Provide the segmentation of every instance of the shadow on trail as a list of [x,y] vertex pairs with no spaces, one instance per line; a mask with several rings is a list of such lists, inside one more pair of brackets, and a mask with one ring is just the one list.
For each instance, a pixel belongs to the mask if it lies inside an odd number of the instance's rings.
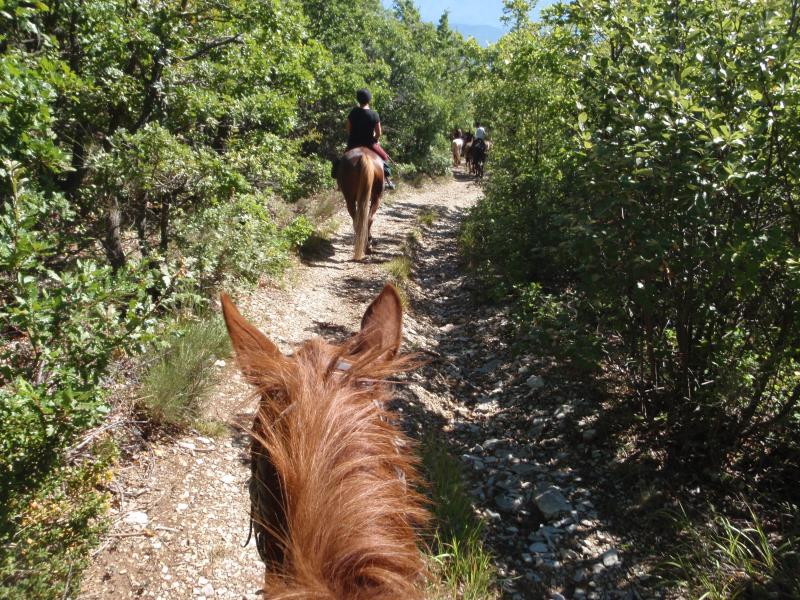
[[[408,375],[408,385],[398,386],[395,408],[402,412],[405,427],[417,440],[433,434],[462,462],[475,509],[487,523],[487,542],[495,555],[504,598],[551,598],[556,590],[566,598],[628,598],[651,597],[629,583],[638,557],[622,550],[621,532],[599,513],[596,488],[587,476],[612,462],[606,449],[583,438],[579,420],[598,399],[593,390],[560,381],[552,362],[529,351],[520,357],[503,334],[511,326],[504,308],[477,303],[477,284],[461,271],[456,239],[466,209],[448,207],[444,201],[424,206],[400,199],[379,211],[377,218],[405,222],[405,230],[421,228],[423,241],[415,254],[410,316],[406,322],[406,348],[421,349],[430,360],[420,369]],[[384,284],[384,278],[366,274],[343,279],[338,287],[343,302],[368,302]],[[391,234],[381,252],[381,258],[398,254],[407,234]],[[438,214],[433,224],[425,227],[415,220],[418,212],[430,207]],[[457,181],[475,181],[471,176],[456,172]],[[551,500],[550,507],[536,499],[544,494]]]

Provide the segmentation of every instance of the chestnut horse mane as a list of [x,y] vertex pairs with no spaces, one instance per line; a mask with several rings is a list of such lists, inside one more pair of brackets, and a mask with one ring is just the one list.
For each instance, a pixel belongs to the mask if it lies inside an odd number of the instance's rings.
[[413,599],[422,598],[420,583],[424,580],[425,566],[417,541],[417,530],[429,521],[424,498],[417,490],[420,483],[411,440],[394,425],[396,417],[383,406],[389,399],[388,375],[414,367],[414,357],[397,357],[380,344],[369,348],[370,329],[366,329],[340,347],[316,338],[306,342],[290,357],[263,345],[258,351],[236,350],[246,380],[256,386],[260,399],[252,433],[253,473],[268,473],[265,478],[278,483],[279,490],[268,489],[269,482],[256,482],[256,489],[271,496],[259,499],[272,509],[259,511],[254,497],[254,529],[277,548],[268,562],[264,596],[270,600],[309,599],[322,600]]

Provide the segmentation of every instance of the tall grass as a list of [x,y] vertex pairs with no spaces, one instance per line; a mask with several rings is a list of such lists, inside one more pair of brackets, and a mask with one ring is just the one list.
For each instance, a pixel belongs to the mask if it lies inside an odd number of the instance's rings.
[[141,403],[152,420],[159,423],[176,426],[189,426],[200,416],[203,403],[214,383],[214,361],[230,354],[230,347],[224,324],[219,316],[201,320],[185,322],[173,333],[166,350],[162,351],[144,377],[141,395]]
[[[749,506],[749,517],[735,521],[712,510],[711,518],[706,524],[697,525],[682,508],[672,517],[679,528],[685,542],[662,565],[662,578],[686,591],[692,597],[704,600],[723,600],[741,598],[800,598],[800,537],[797,532],[782,539],[767,533],[764,524]],[[790,518],[797,525],[797,509],[793,508]]]
[[457,598],[465,600],[483,600],[498,597],[494,587],[495,575],[492,557],[484,547],[482,540],[483,522],[475,516],[470,496],[464,488],[461,464],[450,455],[442,443],[431,437],[424,442],[422,449],[423,466],[431,486],[430,490],[437,527],[432,542],[433,553],[431,560],[435,583],[431,592],[431,598]]

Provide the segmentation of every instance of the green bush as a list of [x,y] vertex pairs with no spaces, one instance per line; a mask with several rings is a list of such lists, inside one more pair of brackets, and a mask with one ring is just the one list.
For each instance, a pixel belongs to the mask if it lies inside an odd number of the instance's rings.
[[112,478],[112,468],[117,456],[117,451],[111,440],[105,439],[94,444],[82,465],[74,466],[59,464],[44,477],[35,489],[12,496],[0,512],[0,597],[10,600],[50,600],[54,598],[75,597],[80,588],[81,574],[89,559],[89,553],[99,540],[107,524],[105,519],[110,503],[110,494],[105,490]]
[[315,231],[311,222],[304,216],[297,217],[281,228],[270,213],[271,200],[265,196],[241,193],[230,202],[211,205],[197,214],[178,222],[176,235],[181,253],[179,261],[184,267],[183,275],[197,278],[202,289],[209,289],[219,284],[238,282],[253,284],[258,282],[261,277],[279,275],[288,267],[292,250],[296,250]]
[[638,389],[651,391],[649,413],[665,419],[670,438],[691,442],[674,444],[674,451],[724,461],[731,449],[766,435],[770,444],[795,443],[800,383],[796,373],[800,349],[800,306],[794,300],[800,287],[796,233],[799,228],[796,191],[800,173],[784,158],[800,153],[800,113],[794,109],[800,97],[800,50],[786,29],[795,21],[788,4],[769,0],[666,4],[653,0],[619,3],[598,0],[561,5],[551,10],[546,29],[525,24],[501,41],[478,105],[495,127],[491,178],[485,200],[473,212],[461,236],[470,262],[490,279],[498,278],[506,289],[533,281],[550,290],[569,290],[576,319],[606,338],[604,352],[627,369]]
[[[145,342],[153,324],[152,303],[145,290],[151,281],[148,271],[138,272],[133,267],[115,273],[91,260],[64,261],[59,254],[61,241],[56,224],[73,216],[63,199],[48,199],[27,189],[19,165],[7,162],[5,166],[12,192],[0,215],[0,279],[3,283],[0,295],[0,329],[9,340],[0,346],[0,472],[9,483],[21,483],[37,476],[41,466],[57,455],[57,450],[70,442],[73,435],[97,421],[106,411],[101,385],[113,356],[125,349],[132,350]],[[2,501],[14,486],[3,486]]]

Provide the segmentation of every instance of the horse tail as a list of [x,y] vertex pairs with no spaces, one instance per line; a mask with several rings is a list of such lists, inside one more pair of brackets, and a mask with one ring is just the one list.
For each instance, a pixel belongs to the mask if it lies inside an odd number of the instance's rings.
[[354,251],[354,261],[362,260],[366,253],[368,242],[369,232],[370,202],[375,176],[373,161],[367,156],[362,153],[357,164],[357,171],[359,172],[358,185],[355,198],[355,209],[354,226],[355,230]]

